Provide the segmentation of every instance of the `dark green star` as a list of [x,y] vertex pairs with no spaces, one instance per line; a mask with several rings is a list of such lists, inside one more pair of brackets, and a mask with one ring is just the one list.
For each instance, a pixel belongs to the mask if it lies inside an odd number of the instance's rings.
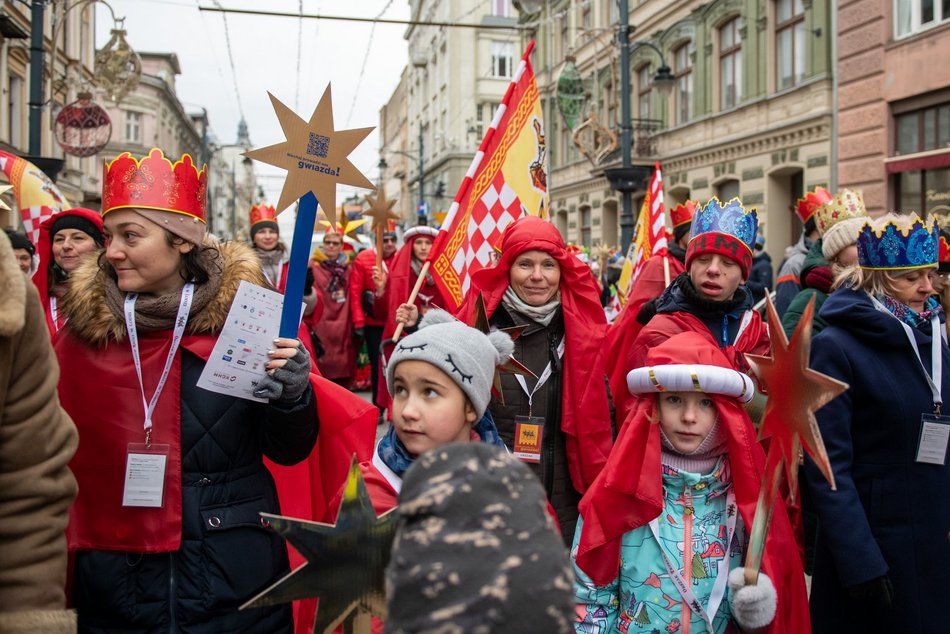
[[386,606],[383,582],[385,568],[389,561],[397,515],[391,511],[377,517],[358,466],[354,460],[350,469],[336,522],[332,525],[261,513],[264,518],[308,561],[243,605],[241,609],[266,606],[315,597],[319,600],[313,633],[330,632],[345,621],[354,611],[369,613],[385,621]]

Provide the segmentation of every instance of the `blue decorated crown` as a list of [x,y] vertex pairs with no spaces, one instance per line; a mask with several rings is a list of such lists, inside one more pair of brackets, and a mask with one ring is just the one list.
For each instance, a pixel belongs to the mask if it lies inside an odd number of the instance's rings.
[[713,197],[701,208],[694,213],[691,230],[690,240],[701,234],[708,233],[721,233],[735,237],[748,247],[750,253],[754,250],[755,240],[757,232],[757,211],[753,208],[746,209],[738,198],[734,198],[723,204],[717,197]]
[[939,233],[935,219],[923,220],[915,213],[904,216],[890,215],[864,224],[858,236],[857,245],[859,263],[862,268],[878,270],[889,270],[931,267],[937,265],[939,252]]

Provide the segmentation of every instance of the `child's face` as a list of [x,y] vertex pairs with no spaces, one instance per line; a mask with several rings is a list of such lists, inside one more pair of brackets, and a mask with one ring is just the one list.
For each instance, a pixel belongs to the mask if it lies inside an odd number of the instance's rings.
[[402,361],[395,369],[393,384],[393,420],[397,435],[410,454],[417,456],[430,449],[454,442],[467,442],[476,417],[475,411],[459,386],[447,375],[432,364],[417,360]]
[[696,450],[711,431],[716,421],[717,413],[714,402],[707,394],[700,392],[666,392],[658,394],[658,403],[660,423],[661,428],[676,450],[683,454],[688,454]]

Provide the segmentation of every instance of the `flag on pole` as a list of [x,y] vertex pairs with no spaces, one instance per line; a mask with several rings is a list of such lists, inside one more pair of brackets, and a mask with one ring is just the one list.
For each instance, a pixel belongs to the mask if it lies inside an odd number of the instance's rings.
[[633,286],[646,261],[654,255],[665,253],[668,246],[665,209],[660,166],[657,161],[637,222],[632,242],[628,250],[618,287],[623,290],[624,296],[629,296]]
[[38,244],[41,224],[53,215],[71,207],[70,203],[46,174],[31,162],[8,152],[0,151],[0,169],[7,177],[12,186],[17,205],[20,211],[22,223],[26,234],[34,244]]
[[492,266],[495,250],[500,245],[502,233],[510,223],[526,214],[547,218],[548,201],[545,140],[542,111],[537,85],[529,57],[535,44],[530,41],[506,93],[464,178],[437,237],[429,258],[436,282],[446,300],[455,304],[446,308],[453,311],[458,309],[469,287],[472,274],[481,269]]

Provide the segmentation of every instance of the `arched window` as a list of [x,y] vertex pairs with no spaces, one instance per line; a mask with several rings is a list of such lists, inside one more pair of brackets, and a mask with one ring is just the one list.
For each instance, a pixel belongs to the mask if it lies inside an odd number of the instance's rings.
[[802,0],[776,0],[776,31],[775,35],[776,55],[776,90],[782,90],[794,86],[801,82],[805,73],[806,33],[804,14],[804,8]]
[[740,18],[736,17],[725,23],[719,30],[719,69],[720,109],[725,110],[736,106],[741,100],[742,63],[742,56],[741,39],[739,34]]

